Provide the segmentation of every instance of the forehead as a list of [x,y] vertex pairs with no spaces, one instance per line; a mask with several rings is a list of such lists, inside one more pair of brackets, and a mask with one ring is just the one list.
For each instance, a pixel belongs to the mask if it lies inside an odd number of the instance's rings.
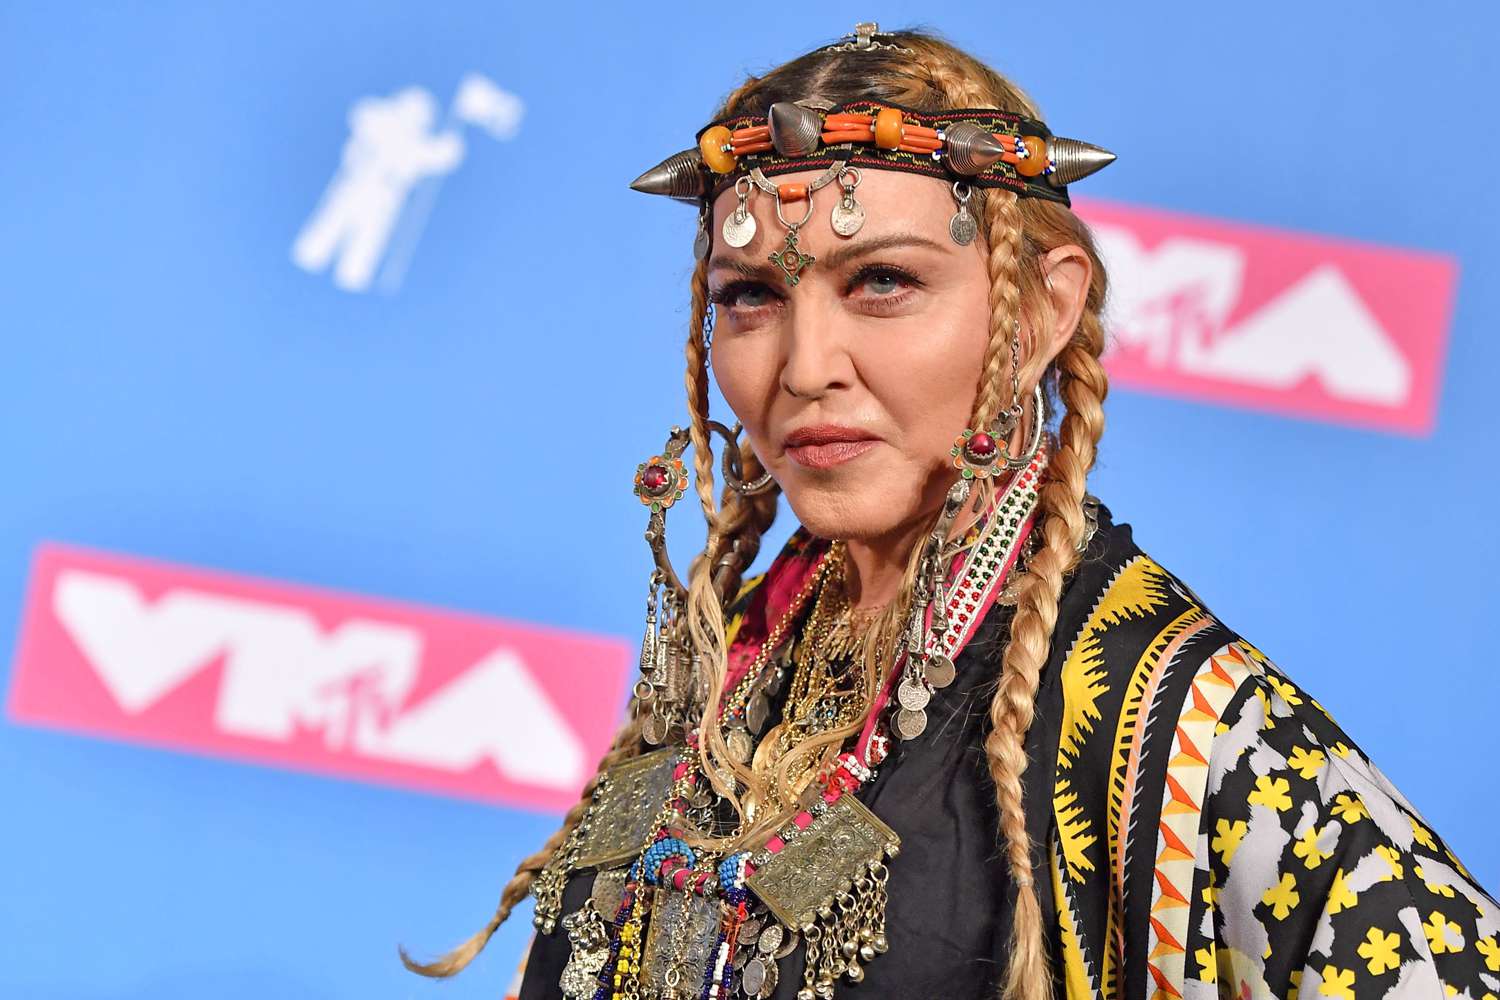
[[[944,245],[949,242],[948,224],[957,207],[950,182],[902,171],[861,168],[854,196],[865,210],[865,224],[853,238],[838,237],[831,228],[831,211],[843,195],[837,180],[812,193],[811,213],[800,232],[802,244],[826,248],[893,234],[919,235]],[[757,234],[750,244],[738,250],[724,245],[718,237],[720,225],[739,203],[734,187],[728,187],[716,197],[713,207],[714,254],[765,256],[762,244],[782,241],[787,229],[776,219],[775,198],[746,180],[739,185],[741,191],[750,188],[748,207],[758,222]],[[773,184],[796,183],[810,185],[826,172],[821,168],[786,173],[767,178]],[[809,212],[806,200],[785,203],[781,209],[788,223],[797,223]]]

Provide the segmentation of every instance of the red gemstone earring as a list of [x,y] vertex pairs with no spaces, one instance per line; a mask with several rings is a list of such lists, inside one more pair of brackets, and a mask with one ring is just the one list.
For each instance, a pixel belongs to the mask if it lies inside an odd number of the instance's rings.
[[987,479],[1004,470],[1014,471],[1028,466],[1040,448],[1042,431],[1045,424],[1045,395],[1039,383],[1033,392],[1034,414],[1025,453],[1014,457],[1010,456],[1006,441],[1014,429],[1020,414],[1004,413],[992,423],[990,432],[966,429],[956,438],[951,453],[954,467],[958,469],[964,479]]
[[1045,397],[1039,382],[1034,391],[1034,412],[1030,437],[1025,454],[1014,457],[1009,455],[1007,442],[1024,416],[1019,387],[1020,341],[1020,322],[1017,318],[1013,323],[1010,375],[1012,403],[994,419],[989,430],[965,429],[956,439],[950,453],[955,467],[959,469],[964,479],[987,479],[1002,470],[1018,470],[1030,464],[1040,446],[1042,429],[1045,423]]
[[634,494],[655,513],[664,512],[683,496],[689,483],[685,466],[679,455],[669,453],[655,455],[638,465],[634,481]]

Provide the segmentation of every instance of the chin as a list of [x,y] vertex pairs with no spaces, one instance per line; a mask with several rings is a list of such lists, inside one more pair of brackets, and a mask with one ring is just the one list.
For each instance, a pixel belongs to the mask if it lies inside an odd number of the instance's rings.
[[784,490],[788,505],[803,527],[815,536],[828,539],[865,540],[883,537],[901,529],[921,512],[918,493],[908,484],[901,490],[891,489],[867,480],[848,487],[803,485]]

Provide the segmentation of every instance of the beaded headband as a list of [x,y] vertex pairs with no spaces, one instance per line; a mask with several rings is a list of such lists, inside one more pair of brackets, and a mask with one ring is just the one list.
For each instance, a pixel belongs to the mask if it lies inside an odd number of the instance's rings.
[[[862,169],[898,170],[950,181],[958,208],[949,225],[953,241],[965,246],[977,236],[977,223],[967,207],[972,188],[1002,188],[1022,197],[1039,197],[1069,206],[1068,184],[1100,170],[1115,159],[1114,153],[1083,141],[1056,136],[1039,120],[989,107],[921,112],[887,102],[860,100],[834,105],[823,100],[772,103],[766,116],[736,115],[707,125],[696,133],[697,146],[670,156],[638,177],[630,187],[699,205],[700,217],[695,253],[705,257],[710,243],[707,224],[713,200],[732,185],[740,204],[724,221],[721,235],[730,246],[742,247],[754,237],[756,223],[746,203],[755,188],[776,198],[776,216],[788,230],[785,248],[771,255],[793,286],[812,259],[797,248],[797,232],[811,217],[813,192],[837,180],[843,193],[831,214],[832,227],[841,237],[853,236],[864,222],[864,211],[854,195]],[[855,41],[831,48],[853,51],[900,47],[874,40],[883,36],[872,22],[857,26]],[[822,167],[824,172],[808,183],[772,183],[768,177]],[[782,207],[805,200],[807,205],[801,221],[787,221]]]

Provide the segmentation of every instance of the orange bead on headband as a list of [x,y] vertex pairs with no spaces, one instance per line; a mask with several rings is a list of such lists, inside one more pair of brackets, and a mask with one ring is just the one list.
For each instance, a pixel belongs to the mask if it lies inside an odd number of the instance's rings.
[[[743,246],[754,234],[754,221],[745,208],[752,185],[776,197],[778,216],[789,231],[786,249],[772,256],[772,261],[797,260],[796,231],[802,223],[790,224],[781,214],[782,203],[810,198],[812,190],[838,179],[844,195],[831,214],[834,228],[841,236],[852,236],[864,218],[854,194],[862,168],[899,170],[951,181],[958,210],[949,224],[953,240],[964,246],[974,239],[978,228],[967,206],[972,187],[1003,188],[1023,197],[1039,197],[1069,205],[1068,184],[1098,171],[1116,158],[1109,150],[1075,139],[1055,136],[1041,121],[992,108],[953,109],[923,113],[888,103],[860,100],[837,105],[814,101],[772,103],[766,116],[738,115],[707,125],[696,134],[697,145],[667,158],[631,183],[633,189],[687,201],[700,206],[700,232],[695,251],[704,256],[709,242],[705,219],[712,201],[731,185],[740,199],[738,209],[725,221],[723,236],[730,245]],[[768,176],[826,167],[806,191],[768,182]],[[793,269],[782,264],[791,285],[810,259]]]

